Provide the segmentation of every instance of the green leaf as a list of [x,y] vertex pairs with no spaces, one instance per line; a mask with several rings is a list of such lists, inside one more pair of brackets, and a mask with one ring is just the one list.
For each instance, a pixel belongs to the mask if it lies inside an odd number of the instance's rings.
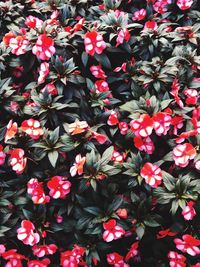
[[51,151],[48,153],[48,157],[50,162],[53,168],[54,166],[55,168],[58,158],[59,155],[57,151],[53,150],[55,151]]

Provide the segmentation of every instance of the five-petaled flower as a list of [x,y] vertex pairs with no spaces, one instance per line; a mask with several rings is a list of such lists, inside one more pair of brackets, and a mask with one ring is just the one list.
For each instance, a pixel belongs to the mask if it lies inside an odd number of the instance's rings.
[[184,10],[188,9],[192,6],[193,2],[193,0],[178,0],[177,3],[178,7],[182,10]]
[[102,54],[103,50],[106,48],[106,44],[103,39],[102,35],[100,34],[96,31],[91,31],[93,32],[87,32],[85,35],[84,39],[85,49],[88,54],[92,56],[94,56],[95,53],[100,54]]
[[149,162],[148,162],[146,163],[145,163],[140,172],[140,175],[144,178],[146,183],[150,185],[150,186],[154,188],[158,187],[158,185],[160,185],[162,181],[162,173],[160,167],[156,165]]
[[41,137],[39,136],[42,136],[44,132],[42,128],[40,126],[40,122],[36,120],[32,119],[28,119],[28,120],[23,121],[21,125],[21,127],[22,131],[29,135],[32,139],[36,140],[37,139]]
[[185,267],[186,265],[185,261],[186,261],[185,255],[184,257],[183,255],[176,253],[178,252],[172,251],[171,250],[168,254],[169,261],[170,261],[169,263],[170,267]]
[[200,240],[195,238],[192,236],[188,234],[186,234],[182,236],[182,239],[177,238],[173,240],[176,245],[176,248],[184,253],[187,253],[192,256],[199,255],[200,253],[200,248],[197,246],[200,246]]
[[196,150],[193,146],[192,144],[188,143],[183,143],[185,144],[180,144],[176,146],[173,150],[173,158],[175,162],[176,165],[181,167],[185,167],[189,164],[189,160],[193,160],[196,155]]
[[139,119],[132,120],[130,123],[131,130],[136,136],[145,137],[150,136],[153,130],[153,121],[148,114],[144,114],[140,115]]
[[55,199],[61,198],[62,199],[66,198],[66,197],[70,192],[71,183],[66,177],[60,176],[53,176],[50,181],[48,181],[47,185],[50,190],[49,195]]
[[35,54],[38,58],[42,60],[46,60],[50,59],[53,54],[55,54],[56,51],[54,46],[54,42],[52,38],[47,36],[46,34],[41,34],[38,38],[36,42],[35,46],[33,46],[32,50],[33,54]]
[[40,241],[40,237],[39,234],[34,232],[35,228],[34,224],[31,221],[27,220],[23,220],[21,223],[21,227],[17,229],[17,238],[23,242],[24,244],[32,246],[36,244]]
[[39,182],[37,178],[31,178],[27,184],[27,193],[32,196],[32,200],[34,204],[46,204],[50,200],[49,196],[46,196],[44,192],[43,185],[43,183]]
[[16,148],[9,152],[10,154],[10,165],[11,165],[13,170],[18,174],[24,173],[23,172],[26,166],[27,160],[26,156],[25,158],[24,155],[25,153],[23,149],[19,148]]
[[185,220],[192,220],[195,215],[196,215],[196,212],[194,208],[193,207],[195,203],[193,202],[195,201],[189,201],[182,211],[182,214]]
[[125,233],[125,231],[122,227],[117,225],[117,223],[115,219],[112,219],[107,222],[103,223],[103,227],[105,231],[103,233],[103,237],[104,241],[109,242],[110,242],[117,239],[121,238]]
[[40,258],[45,256],[48,255],[53,255],[55,252],[56,254],[56,252],[58,248],[55,244],[51,244],[47,245],[34,245],[32,248],[34,256],[35,255]]

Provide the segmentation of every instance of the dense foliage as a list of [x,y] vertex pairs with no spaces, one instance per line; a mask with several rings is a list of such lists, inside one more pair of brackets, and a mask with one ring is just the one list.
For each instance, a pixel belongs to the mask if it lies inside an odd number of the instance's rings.
[[200,77],[200,16],[198,1],[191,0],[27,0],[0,1],[0,185],[0,267],[7,267],[76,267],[80,266],[149,267],[200,267],[200,184],[199,180],[200,162],[200,112],[199,99]]

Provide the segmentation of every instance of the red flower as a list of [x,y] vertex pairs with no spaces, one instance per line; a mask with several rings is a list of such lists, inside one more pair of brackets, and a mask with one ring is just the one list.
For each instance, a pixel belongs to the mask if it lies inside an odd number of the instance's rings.
[[178,104],[180,108],[183,108],[184,104],[183,106],[183,103],[180,98],[178,94],[180,89],[180,87],[177,79],[175,78],[172,84],[171,89],[172,89],[170,93],[170,94],[174,96],[175,102]]
[[119,122],[119,126],[120,132],[122,135],[126,135],[128,131],[129,127],[127,122]]
[[181,167],[185,167],[189,164],[189,160],[193,160],[196,155],[196,151],[194,147],[189,143],[184,143],[186,144],[181,144],[176,146],[173,150],[173,160],[174,160],[176,165]]
[[72,251],[68,250],[64,252],[61,253],[61,256],[60,263],[62,266],[63,267],[78,267],[80,263],[80,265],[84,265],[83,259],[82,258],[85,252],[85,250],[84,248],[77,245],[75,245]]
[[193,2],[193,0],[178,0],[177,3],[178,7],[182,10],[184,10],[188,9],[192,6]]
[[185,207],[182,212],[182,216],[183,215],[185,220],[192,220],[193,218],[196,214],[196,212],[194,208],[193,207],[195,203],[193,201],[189,201],[187,205]]
[[123,163],[124,161],[125,155],[124,154],[120,154],[118,151],[114,150],[112,156],[111,160],[115,162],[116,163]]
[[27,17],[26,16],[25,25],[31,29],[37,29],[42,27],[43,21],[39,19],[38,18],[31,15]]
[[118,226],[117,225],[116,220],[112,219],[111,220],[107,221],[109,222],[103,223],[103,227],[105,230],[103,234],[103,237],[104,241],[108,242],[112,242],[110,241],[115,240],[121,238],[125,233],[124,229],[122,227]]
[[6,155],[3,151],[3,147],[0,143],[0,165],[3,165],[5,161]]
[[140,172],[140,175],[144,178],[146,183],[150,185],[150,186],[154,188],[158,187],[158,185],[160,185],[162,181],[162,173],[160,168],[156,165],[154,165],[148,162],[149,163],[145,163]]
[[23,220],[21,223],[21,228],[18,228],[17,231],[17,238],[23,242],[24,244],[32,246],[38,243],[40,239],[40,237],[38,233],[34,233],[35,227],[32,222],[27,220]]
[[127,210],[124,208],[123,209],[119,208],[116,212],[117,215],[121,218],[125,218],[125,220],[128,216]]
[[186,265],[185,260],[186,262],[186,258],[182,255],[177,253],[178,252],[171,251],[168,253],[168,257],[170,261],[169,263],[170,267],[185,267]]
[[99,144],[103,144],[107,141],[107,137],[104,135],[93,131],[91,132],[92,134],[92,138],[96,139],[96,140]]
[[53,83],[49,83],[46,85],[45,86],[41,91],[42,92],[44,92],[45,90],[49,91],[47,92],[53,96],[58,94],[58,91],[56,87]]
[[161,230],[159,231],[156,237],[158,238],[156,239],[161,239],[166,237],[167,236],[174,236],[178,233],[174,232],[173,232],[168,228],[169,229]]
[[14,249],[12,249],[7,251],[2,254],[3,259],[8,260],[9,260],[5,265],[4,267],[22,267],[22,260],[25,259],[26,259],[23,255],[16,253],[18,252]]
[[139,149],[141,151],[143,151],[147,153],[147,154],[151,154],[153,153],[155,149],[154,144],[150,138],[151,137],[142,138],[138,136],[135,136],[134,139],[134,143],[135,147]]
[[73,165],[70,169],[70,173],[72,177],[76,175],[76,174],[81,175],[83,174],[83,170],[86,159],[86,157],[82,157],[81,154],[78,154],[75,159],[75,161]]
[[108,125],[113,126],[118,124],[119,123],[118,116],[117,112],[113,110],[112,109],[110,116],[108,118],[108,122],[107,120]]
[[132,120],[130,123],[131,129],[136,136],[146,137],[150,135],[152,135],[151,134],[153,130],[153,121],[148,114],[142,114],[139,119]]
[[58,248],[55,244],[52,244],[48,245],[42,245],[40,246],[36,245],[32,247],[33,253],[35,255],[40,258],[45,256],[48,255],[53,255],[55,252],[56,254],[56,252]]
[[39,36],[37,41],[35,45],[32,49],[33,54],[35,54],[38,58],[42,60],[46,60],[50,59],[52,55],[56,52],[54,45],[54,43],[53,39],[44,34],[43,34]]
[[25,36],[15,36],[17,37],[10,38],[8,46],[12,49],[11,52],[16,55],[18,56],[19,55],[25,54],[27,52],[27,48],[29,44],[29,42],[26,38]]
[[98,54],[101,54],[106,47],[106,44],[103,39],[102,35],[95,31],[91,31],[93,32],[87,32],[85,35],[84,39],[85,49],[88,54],[92,56],[94,56],[95,52]]
[[66,198],[66,197],[70,192],[71,183],[68,181],[66,177],[60,176],[55,176],[51,178],[51,179],[47,184],[47,185],[50,190],[49,195],[53,197],[55,199],[61,198],[62,199]]
[[10,157],[11,161],[10,159],[10,163],[11,165],[13,170],[18,174],[24,173],[23,172],[26,166],[27,160],[27,158],[24,158],[24,150],[20,148],[15,148],[17,149],[13,149],[10,153],[11,156]]
[[[99,80],[95,82],[96,93],[109,92],[109,86],[107,82],[103,80]],[[112,97],[112,95],[110,92],[107,97]]]
[[45,267],[49,266],[50,262],[51,261],[47,258],[43,259],[41,261],[39,260],[30,260],[27,265],[27,267]]
[[40,126],[40,122],[36,120],[32,119],[28,119],[30,120],[26,120],[22,122],[21,127],[22,131],[29,135],[32,139],[36,140],[37,139],[41,137],[39,136],[42,136],[44,132],[43,133],[43,129]]
[[118,33],[116,41],[116,47],[118,47],[121,43],[122,45],[124,41],[128,42],[129,41],[131,36],[128,30],[129,29],[121,29]]
[[172,1],[170,0],[159,0],[157,1],[153,4],[153,6],[154,10],[158,13],[162,14],[166,12],[167,10],[167,6],[169,3],[170,5]]
[[49,73],[49,63],[45,62],[44,62],[42,63],[41,63],[40,67],[38,80],[38,84],[41,84],[45,82],[45,80]]
[[46,204],[50,200],[49,196],[46,196],[43,189],[43,183],[39,183],[38,179],[34,178],[33,178],[28,182],[27,187],[27,192],[32,196],[32,200],[34,204]]
[[125,259],[127,261],[131,260],[129,259],[132,258],[138,255],[139,253],[138,249],[139,245],[139,242],[136,242],[132,244],[130,249],[129,250],[129,251],[126,256]]
[[198,254],[200,254],[200,249],[196,246],[199,246],[200,244],[200,240],[199,240],[195,238],[190,235],[186,234],[187,235],[183,235],[182,238],[183,240],[177,238],[175,239],[174,240],[177,249],[183,251],[181,252],[187,253],[192,256],[194,256]]
[[129,265],[124,262],[123,258],[124,257],[119,254],[115,252],[112,253],[108,254],[107,255],[107,261],[109,265],[114,265],[114,267],[129,267]]
[[171,121],[171,116],[170,116],[163,112],[159,112],[153,116],[153,126],[155,131],[158,136],[165,135],[166,135],[169,129],[170,129]]
[[156,30],[158,26],[157,25],[157,24],[154,20],[150,21],[150,20],[146,22],[144,26],[144,29],[149,29]]
[[134,12],[132,19],[132,20],[136,21],[140,21],[144,19],[146,16],[146,10],[145,9],[141,9],[139,10]]
[[186,99],[186,104],[189,105],[196,105],[196,104],[198,100],[198,94],[197,90],[193,89],[186,89],[185,91],[184,89],[184,94],[185,94],[187,98]]
[[90,68],[90,70],[93,76],[96,78],[102,79],[106,79],[107,77],[105,73],[102,69],[102,66],[100,65],[92,65]]
[[17,123],[15,121],[14,124],[12,120],[10,120],[6,128],[5,139],[5,143],[10,139],[12,139],[15,135],[17,133],[18,127]]
[[12,32],[8,32],[8,34],[7,32],[3,38],[3,41],[6,46],[8,46],[10,42],[10,41],[12,38],[16,38],[16,34],[15,36]]

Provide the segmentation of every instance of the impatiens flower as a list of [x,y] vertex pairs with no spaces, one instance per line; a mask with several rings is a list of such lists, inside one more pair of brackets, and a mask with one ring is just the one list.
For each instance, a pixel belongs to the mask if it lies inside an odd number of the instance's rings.
[[129,29],[121,29],[118,34],[117,36],[116,43],[116,47],[118,47],[121,43],[122,45],[124,41],[128,42],[129,41],[131,36],[128,30]]
[[29,135],[32,139],[36,140],[42,136],[44,132],[42,128],[40,126],[40,122],[36,120],[32,119],[28,119],[28,120],[23,121],[21,125],[21,127],[22,131]]
[[179,254],[178,253],[174,251],[170,251],[168,254],[169,261],[170,261],[169,263],[170,267],[184,267],[186,266],[186,262],[185,264],[186,259],[183,255]]
[[114,240],[121,238],[125,233],[125,231],[122,227],[118,226],[116,220],[112,219],[107,222],[103,223],[103,227],[105,231],[104,230],[103,237],[104,241],[108,242],[112,242],[110,241]]
[[96,140],[99,144],[103,144],[107,141],[107,137],[105,135],[92,131],[91,134],[92,132],[92,137],[90,138],[96,139]]
[[85,266],[84,265],[84,262],[82,258],[85,252],[85,250],[84,248],[77,245],[75,245],[72,251],[68,250],[61,253],[60,263],[62,266],[63,267],[77,267],[81,265]]
[[0,166],[4,164],[6,156],[6,155],[3,151],[3,147],[0,143]]
[[146,163],[145,163],[140,172],[140,175],[144,178],[146,183],[150,185],[150,186],[154,188],[158,187],[158,185],[160,185],[162,181],[162,174],[161,170],[158,166],[154,164],[154,165],[148,162]]
[[35,54],[38,58],[42,60],[46,60],[50,59],[53,54],[55,54],[56,50],[55,51],[54,43],[53,39],[49,37],[45,34],[41,34],[38,38],[37,42],[36,42],[35,46],[33,46],[32,50],[33,54]]
[[128,216],[127,210],[125,208],[121,209],[123,208],[119,208],[116,212],[117,215],[121,218],[125,218],[125,220]]
[[120,131],[120,132],[122,135],[126,135],[128,131],[129,127],[127,122],[119,122],[119,126],[118,124]]
[[123,163],[124,162],[124,158],[127,156],[123,154],[125,153],[122,154],[119,152],[115,150],[114,149],[111,160],[115,162],[116,163]]
[[147,153],[148,154],[152,154],[154,152],[155,148],[154,144],[151,139],[150,137],[142,138],[139,136],[135,136],[134,139],[134,146],[141,151],[143,151]]
[[55,199],[61,198],[62,199],[66,198],[66,196],[70,193],[70,189],[71,185],[70,181],[68,181],[66,177],[60,176],[55,176],[51,178],[51,179],[47,184],[47,185],[50,190],[49,195]]
[[76,175],[76,174],[81,175],[83,174],[83,170],[86,159],[86,157],[82,157],[81,154],[78,154],[75,159],[75,161],[73,165],[70,169],[70,173],[72,177]]
[[144,29],[147,29],[156,30],[158,27],[157,23],[153,20],[150,21],[150,20],[146,22],[144,26]]
[[176,245],[176,248],[184,253],[188,253],[189,255],[194,256],[198,254],[200,254],[200,250],[198,246],[200,246],[200,240],[197,239],[190,235],[186,234],[182,236],[182,240],[177,238],[173,240]]
[[179,94],[180,86],[177,78],[175,78],[173,82],[171,87],[171,91],[170,94],[174,96],[175,101],[181,109],[184,106],[182,100],[180,98],[178,92]]
[[156,239],[161,239],[166,237],[167,236],[171,236],[171,237],[176,235],[178,233],[174,232],[173,232],[168,228],[169,229],[161,230],[159,231],[156,237],[158,238]]
[[45,82],[45,80],[49,73],[49,63],[45,62],[44,62],[42,63],[41,63],[40,67],[38,80],[38,84],[41,84]]
[[28,159],[24,157],[24,150],[20,148],[15,148],[17,149],[13,149],[10,153],[10,165],[11,165],[13,170],[18,174],[24,173],[23,172],[26,166],[27,160]]
[[27,267],[48,267],[50,263],[50,260],[47,258],[45,258],[41,260],[32,260],[28,261]]
[[22,260],[26,259],[25,256],[22,255],[16,252],[18,251],[14,249],[9,249],[11,250],[6,251],[2,254],[2,258],[5,260],[9,260],[8,261],[4,266],[5,267],[22,267]]
[[32,247],[33,253],[35,255],[40,258],[45,256],[48,255],[53,255],[55,252],[56,254],[56,252],[58,248],[55,244],[51,244],[47,245],[36,245]]
[[137,136],[145,137],[150,136],[153,130],[153,121],[148,114],[143,114],[141,115],[140,115],[139,119],[132,120],[130,123],[131,129],[132,132]]
[[139,248],[139,242],[134,242],[131,246],[131,247],[128,252],[125,258],[126,262],[127,261],[131,260],[129,259],[132,258],[138,255],[139,253],[138,246]]
[[103,50],[106,48],[106,44],[103,39],[102,35],[100,34],[96,31],[91,31],[93,32],[87,32],[84,37],[85,50],[89,55],[94,56],[95,53],[100,54],[102,54]]
[[167,5],[170,4],[171,4],[172,0],[160,0],[156,1],[153,5],[154,10],[158,13],[162,14],[166,12],[167,10]]
[[104,79],[108,78],[107,77],[107,76],[103,70],[102,71],[102,66],[100,65],[92,65],[90,68],[90,70],[92,74],[95,78]]
[[163,112],[159,112],[153,116],[153,126],[155,131],[158,136],[165,135],[166,135],[169,129],[170,129],[171,121],[171,116],[170,116]]
[[182,214],[185,220],[192,220],[193,218],[196,214],[196,212],[194,208],[193,207],[195,203],[193,201],[189,201],[187,205],[185,207],[182,212]]
[[189,164],[189,160],[193,160],[196,155],[196,149],[192,146],[193,145],[189,143],[186,143],[178,145],[173,149],[173,160],[174,160],[176,165],[181,167],[185,167]]
[[140,21],[144,19],[146,16],[146,10],[145,9],[141,9],[139,10],[134,12],[132,19],[132,20],[136,21]]
[[174,128],[173,130],[173,134],[177,135],[178,129],[181,129],[182,128],[184,124],[183,123],[183,117],[181,116],[174,116],[172,119],[171,123]]
[[11,32],[8,32],[8,34],[7,32],[3,38],[3,41],[6,46],[8,46],[10,42],[10,41],[12,38],[16,38],[16,35]]
[[40,239],[40,238],[39,234],[34,232],[35,228],[35,227],[32,222],[27,220],[23,220],[21,223],[21,228],[18,228],[17,231],[17,238],[23,242],[24,244],[32,246],[38,243]]
[[53,96],[58,94],[58,91],[56,87],[53,83],[49,83],[46,85],[45,86],[41,91],[42,92],[44,92],[45,90],[49,91],[47,92]]
[[119,123],[118,116],[117,112],[113,110],[112,109],[110,116],[109,116],[107,121],[108,125],[113,126],[118,124]]
[[30,14],[27,18],[26,16],[25,25],[31,29],[37,29],[42,27],[43,21],[38,18],[31,15]]
[[[107,82],[103,80],[99,80],[95,82],[95,85],[96,93],[109,92],[109,86]],[[112,95],[110,92],[107,97],[111,97]]]
[[68,131],[71,135],[75,135],[85,132],[88,128],[89,127],[86,121],[80,121],[76,120],[74,123],[68,124]]
[[186,99],[186,104],[189,105],[196,105],[196,104],[198,100],[198,94],[197,90],[193,89],[186,89],[185,91],[184,89],[184,94],[185,94],[187,98]]
[[107,255],[107,261],[109,265],[113,265],[115,267],[129,267],[129,265],[124,262],[123,258],[124,257],[119,254],[115,252],[112,253],[108,254]]
[[122,70],[124,72],[126,72],[127,64],[125,61],[120,67],[117,67],[112,71],[116,72],[120,72]]
[[193,0],[178,0],[177,3],[178,7],[182,10],[184,10],[188,9],[192,6],[193,2]]
[[48,202],[49,202],[50,199],[49,196],[46,196],[43,189],[43,183],[40,183],[37,178],[31,178],[27,184],[27,193],[32,196],[32,200],[34,204],[44,204]]
[[10,39],[9,43],[9,47],[12,49],[11,52],[16,55],[18,56],[26,53],[27,51],[27,47],[28,49],[29,42],[26,38],[25,36],[16,36],[14,39],[14,37]]
[[1,255],[6,251],[6,247],[2,244],[0,244],[0,255]]

